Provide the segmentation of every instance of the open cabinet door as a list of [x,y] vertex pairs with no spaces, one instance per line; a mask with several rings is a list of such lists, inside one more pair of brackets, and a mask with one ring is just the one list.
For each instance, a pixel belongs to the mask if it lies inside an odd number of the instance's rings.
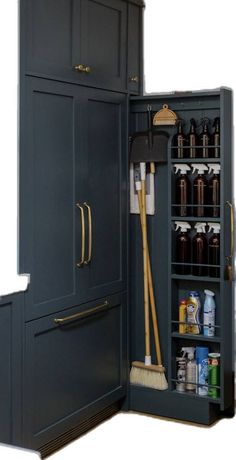
[[[209,119],[210,135],[213,131],[212,123],[215,118],[220,117],[220,132],[221,140],[217,158],[210,145],[206,158],[202,158],[201,145],[197,146],[195,158],[190,158],[188,146],[183,148],[182,158],[178,158],[178,152],[173,143],[173,137],[176,133],[176,126],[162,126],[155,129],[166,130],[169,136],[168,158],[165,164],[157,164],[155,182],[155,215],[148,217],[149,242],[161,343],[164,364],[166,368],[168,381],[168,391],[159,391],[135,385],[130,385],[130,409],[170,417],[206,424],[209,424],[226,411],[233,412],[233,323],[232,282],[225,279],[225,269],[227,257],[232,256],[230,244],[230,212],[227,203],[232,203],[232,147],[231,143],[232,133],[232,92],[226,88],[212,91],[137,97],[130,99],[130,135],[147,130],[147,107],[151,106],[154,115],[166,104],[184,121],[184,130],[188,134],[191,117],[196,120],[198,135],[201,130],[200,121],[205,118]],[[197,163],[209,164],[214,163],[220,165],[220,200],[218,217],[212,217],[211,207],[206,203],[204,217],[194,217],[193,204],[193,181],[196,176],[190,172],[189,176],[191,195],[185,218],[180,215],[176,197],[176,178],[174,164],[187,164],[192,171]],[[196,234],[195,224],[200,221],[205,225],[208,232],[206,236],[209,247],[212,234],[209,227],[213,223],[220,223],[220,259],[215,272],[208,260],[201,276],[197,275],[191,262],[188,266],[188,274],[181,273],[177,258],[177,235],[175,222],[184,221],[190,225],[189,236],[191,243]],[[144,331],[141,234],[138,216],[131,215],[130,221],[131,241],[131,287],[130,291],[131,325],[131,362],[135,360],[144,361]],[[178,387],[176,358],[181,356],[182,347],[194,347],[195,357],[197,347],[205,347],[209,353],[219,353],[218,359],[217,380],[208,380],[203,397],[200,393],[201,383],[197,380],[193,391],[177,391]],[[200,333],[180,333],[179,324],[179,306],[182,299],[188,299],[191,290],[199,293],[201,306],[200,319]],[[216,305],[215,332],[213,336],[205,336],[203,330],[203,308],[206,289],[213,291]],[[206,181],[213,177],[206,173]]]

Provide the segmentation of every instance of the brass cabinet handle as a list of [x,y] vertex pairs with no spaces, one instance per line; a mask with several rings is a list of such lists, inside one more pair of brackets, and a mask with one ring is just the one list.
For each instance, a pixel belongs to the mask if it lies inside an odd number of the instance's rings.
[[135,83],[138,84],[139,82],[139,77],[137,76],[131,76],[129,79],[129,80],[131,83]]
[[230,257],[233,258],[234,254],[234,236],[235,232],[234,225],[234,207],[232,203],[228,201],[226,201],[226,205],[230,208],[230,229],[231,235],[230,240]]
[[81,207],[79,203],[77,203],[76,206],[79,210],[80,208],[81,216],[81,261],[76,264],[78,268],[80,268],[84,265],[85,257],[85,225],[84,210],[82,206]]
[[65,323],[82,319],[93,315],[100,312],[104,311],[109,308],[109,302],[107,301],[106,300],[103,304],[93,308],[87,310],[83,312],[79,313],[63,318],[56,318],[54,319],[54,323],[61,325],[65,324]]
[[77,64],[79,65],[75,65],[74,68],[77,72],[80,72],[88,74],[91,72],[91,67],[89,66],[87,66],[83,64]]
[[92,218],[91,207],[85,202],[84,202],[83,206],[87,208],[88,215],[88,219],[89,235],[88,252],[88,257],[84,262],[85,265],[87,265],[91,262],[92,256]]

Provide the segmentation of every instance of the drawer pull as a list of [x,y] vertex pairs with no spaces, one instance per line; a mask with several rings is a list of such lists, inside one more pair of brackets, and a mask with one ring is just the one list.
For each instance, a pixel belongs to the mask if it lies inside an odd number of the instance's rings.
[[55,318],[54,321],[56,324],[61,325],[65,324],[65,323],[82,319],[90,316],[103,311],[107,310],[109,307],[109,302],[107,301],[106,300],[103,304],[93,308],[87,310],[83,312],[79,313],[63,318]]
[[81,216],[81,261],[76,264],[78,268],[80,268],[84,265],[85,255],[85,224],[84,211],[83,207],[78,204],[80,203],[77,203],[76,206],[79,210],[80,208]]
[[92,217],[91,208],[85,201],[83,206],[87,208],[88,215],[88,219],[89,235],[88,252],[88,257],[85,261],[84,264],[87,265],[91,262],[92,256]]
[[89,74],[91,72],[91,68],[92,67],[81,64],[77,64],[79,65],[75,65],[74,68],[77,72],[79,72]]
[[129,79],[129,80],[131,83],[135,83],[138,84],[139,82],[139,77],[137,76],[131,76]]

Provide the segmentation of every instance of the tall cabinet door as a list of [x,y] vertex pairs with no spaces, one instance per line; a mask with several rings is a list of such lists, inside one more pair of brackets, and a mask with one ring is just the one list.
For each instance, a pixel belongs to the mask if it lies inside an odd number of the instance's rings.
[[82,147],[80,134],[82,110],[80,104],[79,91],[76,87],[35,78],[28,78],[26,82],[26,93],[25,100],[22,105],[21,142],[20,178],[20,191],[21,195],[20,206],[20,272],[25,273],[30,273],[31,278],[29,287],[26,297],[27,319],[42,316],[79,303],[83,289],[85,273],[81,271],[78,278],[78,269],[77,264],[81,258],[82,243],[81,226],[81,211],[76,205],[80,191],[84,188],[83,161],[80,154]]
[[[87,299],[94,299],[126,289],[127,231],[127,154],[126,150],[127,100],[125,95],[93,90],[86,90],[86,110],[84,114],[84,134],[86,141],[85,160],[87,171],[87,178],[83,196],[86,219],[86,238],[87,264],[80,270],[86,272],[87,294]],[[89,211],[91,211],[91,220],[89,223]],[[89,249],[90,237],[91,244]]]

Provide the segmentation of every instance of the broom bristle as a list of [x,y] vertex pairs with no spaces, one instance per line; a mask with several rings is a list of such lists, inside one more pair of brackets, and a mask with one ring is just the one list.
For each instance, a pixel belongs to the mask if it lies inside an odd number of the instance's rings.
[[159,390],[165,390],[169,387],[163,369],[159,369],[157,368],[162,366],[156,366],[157,369],[154,370],[154,366],[146,366],[141,363],[132,363],[132,366],[130,374],[130,383],[147,387]]

